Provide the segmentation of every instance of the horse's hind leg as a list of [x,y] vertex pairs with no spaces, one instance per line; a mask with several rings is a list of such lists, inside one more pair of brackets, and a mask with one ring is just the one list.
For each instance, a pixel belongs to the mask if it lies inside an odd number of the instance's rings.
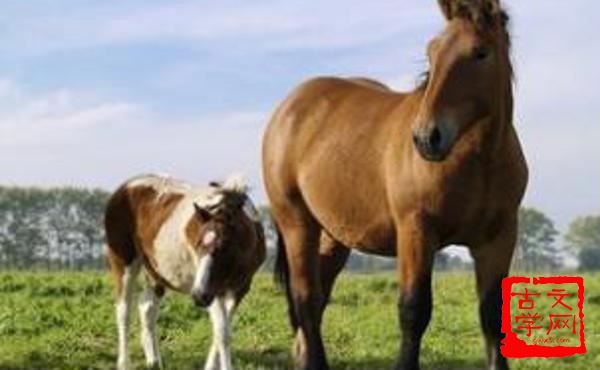
[[298,368],[308,370],[326,370],[328,367],[320,329],[324,300],[321,287],[319,264],[319,245],[320,227],[306,209],[300,209],[296,207],[277,218],[284,241],[289,271],[289,280],[290,298],[298,330],[297,337],[304,347],[300,357],[296,359]]
[[[323,297],[321,311],[321,317],[328,303],[337,277],[344,267],[350,253],[350,249],[332,238],[328,233],[323,230],[321,234],[319,250],[319,261],[321,288]],[[306,351],[303,333],[298,330],[294,346],[294,353],[296,357],[300,357]]]
[[138,308],[139,308],[141,332],[141,343],[145,354],[147,367],[151,369],[162,369],[162,363],[158,346],[156,331],[156,323],[159,312],[160,301],[164,293],[164,287],[155,284],[148,278],[143,292],[139,300]]
[[500,343],[503,337],[501,331],[502,279],[508,275],[516,240],[516,222],[510,222],[508,227],[500,233],[492,240],[471,250],[475,263],[477,286],[480,302],[480,318],[482,331],[485,337],[488,370],[509,370],[508,362],[500,353]]
[[319,253],[320,276],[324,301],[323,310],[329,301],[334,284],[337,277],[344,267],[348,258],[350,253],[350,249],[341,243],[335,240],[326,232],[322,231],[321,235]]
[[140,260],[134,260],[127,264],[117,255],[109,249],[107,254],[112,273],[115,279],[117,293],[116,306],[116,317],[118,333],[118,351],[117,370],[127,370],[129,367],[128,336],[130,315],[130,310],[135,286],[135,282],[140,269]]

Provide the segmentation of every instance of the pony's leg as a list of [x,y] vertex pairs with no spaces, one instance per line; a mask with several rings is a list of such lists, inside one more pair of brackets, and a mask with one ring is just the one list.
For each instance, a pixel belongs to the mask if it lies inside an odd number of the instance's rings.
[[295,316],[297,327],[296,343],[300,343],[301,352],[296,359],[298,369],[313,370],[327,370],[328,366],[320,329],[322,316],[322,310],[324,301],[321,286],[319,264],[319,242],[320,228],[309,215],[294,220],[284,219],[281,226],[281,231],[284,238],[289,272],[289,283],[291,303]]
[[504,336],[501,332],[502,285],[502,279],[508,275],[516,240],[516,221],[512,220],[493,240],[471,249],[471,253],[475,261],[475,266],[478,292],[480,301],[480,316],[481,326],[485,339],[487,357],[489,370],[505,370],[509,368],[507,360],[500,354],[500,343]]
[[[319,261],[321,286],[323,297],[321,312],[322,317],[329,301],[334,284],[337,277],[344,267],[350,253],[350,249],[335,240],[328,234],[322,230],[319,249]],[[294,346],[294,356],[299,359],[306,351],[306,345],[302,331],[297,330]]]
[[214,337],[206,359],[204,369],[207,370],[214,370],[218,369],[218,364],[219,358],[217,346],[216,347]]
[[145,354],[147,367],[151,369],[162,369],[162,363],[158,346],[156,331],[156,323],[159,312],[160,300],[164,291],[162,287],[154,287],[148,282],[139,301],[139,308],[141,332],[141,343]]
[[[224,298],[223,302],[226,316],[228,321],[227,330],[227,335],[230,339],[232,337],[232,333],[231,326],[233,318],[234,313],[238,303],[241,299],[241,297],[229,292]],[[220,358],[219,354],[219,350],[215,339],[213,339],[205,365],[205,369],[208,370],[216,369]],[[229,354],[231,351],[229,348]],[[216,338],[216,334],[214,337]],[[230,346],[230,342],[228,345]],[[212,314],[211,319],[212,321]]]
[[209,308],[209,312],[213,328],[213,341],[205,366],[205,370],[211,370],[220,368],[220,370],[232,370],[231,351],[231,339],[230,318],[227,313],[224,297],[216,297],[215,299]]
[[135,286],[135,282],[140,270],[140,261],[136,260],[129,265],[123,267],[117,274],[119,274],[118,294],[116,306],[116,314],[118,333],[118,351],[117,370],[127,370],[129,366],[128,333],[129,329],[130,310]]
[[399,303],[399,320],[402,332],[402,340],[396,370],[420,370],[419,360],[421,341],[422,336],[431,318],[432,304],[431,279],[434,252],[436,247],[435,235],[429,226],[427,220],[419,215],[414,215],[405,219],[398,229],[398,238],[399,274],[402,282],[401,295]]

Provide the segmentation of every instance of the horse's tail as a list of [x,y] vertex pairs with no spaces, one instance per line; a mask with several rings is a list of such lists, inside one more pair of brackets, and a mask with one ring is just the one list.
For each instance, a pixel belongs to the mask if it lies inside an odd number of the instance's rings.
[[286,296],[288,307],[288,315],[293,331],[296,332],[298,325],[297,319],[295,314],[294,303],[291,291],[290,281],[289,268],[285,243],[279,228],[275,225],[275,228],[277,236],[277,246],[274,270],[274,278],[277,285],[284,289]]

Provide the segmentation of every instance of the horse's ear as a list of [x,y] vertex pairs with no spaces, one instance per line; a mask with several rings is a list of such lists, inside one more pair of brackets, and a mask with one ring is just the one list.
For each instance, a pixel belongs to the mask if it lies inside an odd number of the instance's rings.
[[502,10],[500,2],[500,0],[485,0],[484,3],[485,7],[493,14],[499,14]]
[[209,210],[201,206],[196,203],[194,203],[194,207],[197,215],[200,219],[203,222],[207,222],[212,216],[212,215]]
[[487,26],[498,24],[504,27],[509,23],[509,17],[505,10],[502,8],[500,0],[483,0],[480,10],[480,19],[485,22]]
[[462,17],[483,25],[490,24],[499,19],[504,26],[508,21],[508,16],[503,10],[501,6],[500,0],[437,0],[443,14],[448,21],[458,17]]
[[486,5],[485,7],[494,19],[499,19],[502,24],[505,25],[509,22],[509,17],[507,13],[503,8],[500,0],[486,0]]
[[456,0],[438,0],[439,5],[442,12],[444,16],[447,20],[451,20],[454,16],[454,1]]
[[471,13],[481,1],[479,0],[438,0],[438,3],[445,18],[449,21],[457,17],[469,17]]

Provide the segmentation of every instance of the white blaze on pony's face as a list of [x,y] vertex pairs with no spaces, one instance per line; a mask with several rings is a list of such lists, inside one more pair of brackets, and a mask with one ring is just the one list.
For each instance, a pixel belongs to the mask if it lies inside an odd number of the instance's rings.
[[204,206],[195,204],[196,212],[197,216],[202,223],[202,234],[199,243],[195,247],[194,254],[196,265],[195,277],[191,291],[192,298],[197,305],[201,307],[208,307],[212,302],[215,297],[216,293],[213,281],[213,270],[215,266],[215,256],[222,243],[223,238],[221,234],[224,229],[219,223],[217,218]]
[[213,254],[206,254],[198,258],[196,272],[194,282],[192,289],[192,295],[196,304],[202,307],[206,307],[210,305],[215,296],[210,293],[209,286],[210,277],[214,259]]

